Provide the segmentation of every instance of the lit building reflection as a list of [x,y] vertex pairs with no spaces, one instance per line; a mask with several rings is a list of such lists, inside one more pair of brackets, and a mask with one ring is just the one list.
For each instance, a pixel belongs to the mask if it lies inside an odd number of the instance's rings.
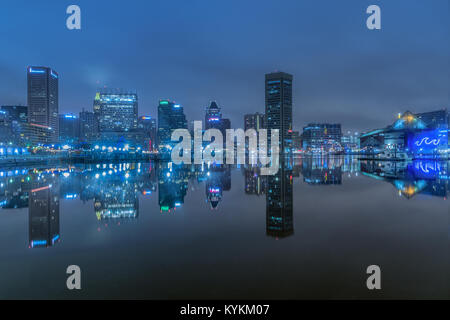
[[361,162],[361,171],[364,175],[372,178],[390,183],[397,189],[399,195],[409,199],[418,194],[422,194],[440,197],[447,198],[449,193],[449,162],[444,162],[429,160],[418,160],[413,162],[385,161],[365,161]]
[[94,197],[94,208],[96,216],[99,220],[108,219],[133,218],[137,218],[139,211],[139,203],[137,193],[136,177],[138,173],[136,169],[136,164],[118,164],[116,167],[112,166],[100,166],[93,176],[95,180],[95,190],[97,191]]
[[262,176],[260,173],[260,168],[255,166],[250,166],[244,169],[245,187],[245,194],[250,195],[262,195],[266,193],[267,181],[266,176]]
[[37,177],[31,186],[32,188],[29,193],[29,247],[33,248],[40,247],[46,247],[53,246],[56,242],[60,241],[59,196],[59,183],[57,177],[50,175],[41,176]]
[[[66,203],[73,201],[88,202],[99,220],[120,219],[136,219],[139,215],[139,197],[143,198],[158,194],[158,204],[161,212],[173,212],[183,206],[187,192],[204,192],[206,205],[213,210],[220,208],[224,201],[235,201],[226,197],[226,192],[231,190],[231,171],[241,168],[227,165],[175,165],[169,161],[155,163],[122,163],[82,164],[58,168],[8,169],[0,169],[0,207],[4,210],[28,208],[29,228],[29,247],[50,247],[61,239],[59,217],[60,199]],[[307,157],[284,163],[274,176],[262,176],[257,166],[242,166],[244,185],[242,193],[246,195],[266,195],[266,235],[278,238],[286,237],[293,234],[293,179],[302,176],[304,183],[311,185],[342,185],[342,175],[351,177],[359,174],[388,183],[399,196],[410,199],[420,194],[447,199],[450,188],[450,162],[429,160],[405,161],[359,161],[349,157]]]
[[181,207],[184,202],[184,198],[186,195],[188,187],[189,176],[187,167],[174,165],[172,162],[158,162],[158,197],[160,209],[161,212],[170,212],[178,207]]
[[293,234],[293,184],[292,169],[286,168],[284,164],[282,164],[277,174],[267,176],[266,210],[266,235],[279,238],[287,237]]
[[303,159],[302,164],[302,168],[303,180],[307,183],[313,185],[338,185],[342,184],[342,172],[341,168],[342,164],[340,159],[336,158],[318,157],[311,157]]
[[224,165],[214,165],[207,169],[207,178],[205,182],[205,189],[207,201],[209,202],[211,209],[217,209],[219,204],[222,199],[224,191],[229,191],[231,188],[231,173],[230,166]]
[[4,170],[0,169],[0,208],[5,209],[14,209],[27,208],[29,204],[29,194],[30,184],[31,178],[26,169],[18,169]]

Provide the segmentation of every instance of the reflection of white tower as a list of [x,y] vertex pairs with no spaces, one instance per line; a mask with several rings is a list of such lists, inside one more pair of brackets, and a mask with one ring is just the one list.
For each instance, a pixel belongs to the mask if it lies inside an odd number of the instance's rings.
[[217,209],[219,203],[222,199],[222,188],[221,188],[217,186],[209,186],[209,187],[207,190],[207,197],[211,207],[211,209]]

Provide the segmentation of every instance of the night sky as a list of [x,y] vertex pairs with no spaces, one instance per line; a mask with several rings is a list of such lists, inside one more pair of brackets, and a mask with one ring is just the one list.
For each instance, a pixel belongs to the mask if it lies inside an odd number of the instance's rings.
[[[294,128],[298,129],[310,122],[341,122],[344,129],[365,130],[382,127],[393,122],[397,113],[407,110],[420,112],[449,107],[450,39],[449,0],[368,1],[362,0],[323,1],[279,0],[227,1],[207,0],[123,1],[101,0],[42,1],[2,0],[0,4],[0,105],[26,104],[26,66],[42,65],[54,68],[60,75],[60,112],[77,112],[84,108],[91,111],[96,89],[100,87],[135,89],[139,96],[139,113],[155,116],[159,98],[169,98],[184,106],[188,120],[203,120],[205,106],[214,98],[223,109],[223,116],[231,118],[232,127],[243,127],[243,113],[264,112],[264,74],[273,71],[285,71],[294,75]],[[71,31],[66,28],[66,7],[74,3],[81,7],[82,31]],[[382,30],[367,30],[365,10],[371,3],[381,6]]]

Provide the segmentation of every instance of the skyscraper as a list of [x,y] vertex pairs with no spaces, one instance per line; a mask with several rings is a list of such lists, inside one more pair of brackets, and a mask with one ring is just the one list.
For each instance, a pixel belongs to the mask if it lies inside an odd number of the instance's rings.
[[231,128],[231,122],[229,119],[225,118],[222,117],[221,109],[217,104],[215,101],[212,101],[208,107],[206,107],[205,114],[205,130],[212,129],[212,128],[220,130],[223,136],[224,140],[225,145],[226,130]]
[[70,114],[59,114],[59,140],[61,144],[74,144],[78,142],[80,133],[80,126],[79,119],[76,115]]
[[93,112],[85,111],[84,109],[79,113],[80,131],[80,142],[84,142],[89,143],[96,139],[98,132],[98,127],[97,116],[96,118]]
[[100,133],[111,132],[126,132],[137,128],[138,116],[138,98],[136,92],[113,90],[102,90],[97,92],[94,101],[94,112],[98,119],[99,129]]
[[170,151],[175,142],[171,142],[171,137],[173,130],[178,129],[187,129],[187,121],[182,106],[168,100],[160,100],[158,107],[158,137],[159,153],[165,153]]
[[27,68],[27,81],[28,103],[28,119],[29,123],[49,127],[51,132],[48,138],[50,142],[57,142],[59,136],[58,109],[59,111],[58,100],[58,76],[57,72],[47,67],[36,67],[32,66]]
[[265,74],[265,114],[266,128],[269,129],[268,138],[269,143],[271,143],[270,134],[270,129],[278,129],[280,138],[280,154],[287,154],[291,152],[292,138],[292,86],[293,76],[283,72]]
[[222,118],[221,110],[215,101],[212,101],[209,106],[205,108],[205,129],[215,128]]
[[152,151],[156,149],[157,149],[157,128],[156,119],[150,116],[140,116],[138,120],[138,130],[143,131],[143,135],[144,141],[142,142],[143,144],[144,150],[148,150]]

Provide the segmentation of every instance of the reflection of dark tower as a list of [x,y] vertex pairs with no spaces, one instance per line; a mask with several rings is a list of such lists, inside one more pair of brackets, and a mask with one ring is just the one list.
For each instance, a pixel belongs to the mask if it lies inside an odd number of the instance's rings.
[[267,179],[268,186],[266,196],[266,231],[267,235],[279,238],[289,236],[293,234],[293,197],[292,174],[292,170],[286,170],[282,164],[277,174],[268,176]]
[[184,202],[184,198],[187,192],[188,184],[188,178],[184,167],[172,165],[172,163],[164,162],[158,162],[158,199],[161,212],[170,212],[171,210],[181,206]]
[[46,181],[45,184],[41,184],[34,186],[29,195],[29,246],[33,248],[36,247],[49,247],[59,240],[60,236],[59,219],[59,187],[56,180],[51,181]]
[[259,167],[249,167],[245,169],[244,173],[245,177],[245,193],[248,194],[261,195],[265,193],[266,191],[266,185],[267,183],[266,176],[261,176]]

